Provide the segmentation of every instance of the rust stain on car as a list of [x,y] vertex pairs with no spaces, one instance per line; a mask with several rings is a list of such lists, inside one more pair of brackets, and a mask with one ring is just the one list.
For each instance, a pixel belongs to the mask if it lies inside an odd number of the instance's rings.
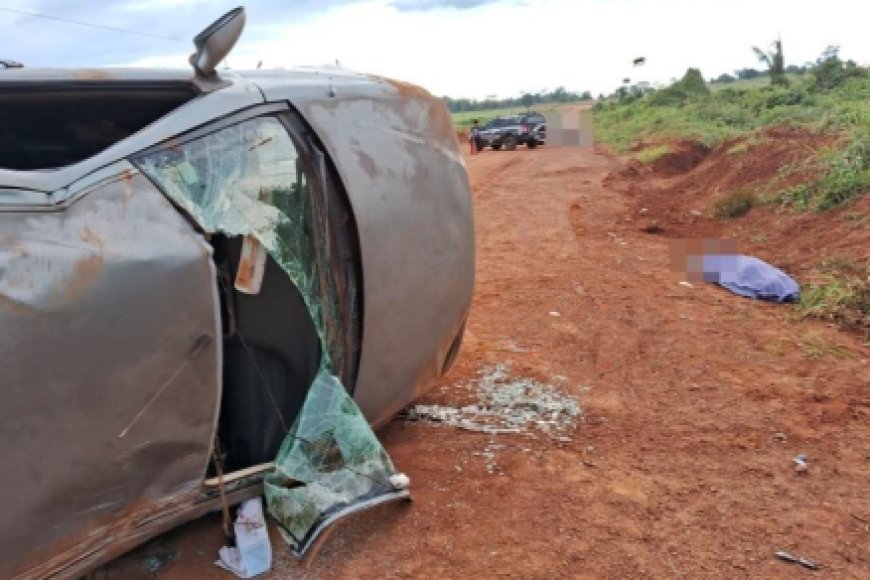
[[64,539],[42,551],[35,552],[31,558],[22,563],[12,577],[16,580],[34,580],[48,578],[75,578],[93,567],[93,562],[102,562],[117,556],[138,543],[141,536],[148,537],[153,535],[153,528],[162,529],[181,510],[194,503],[198,490],[184,490],[159,500],[143,499],[133,502],[124,514],[114,514],[111,524],[96,522],[88,527],[87,531],[74,540]]
[[398,95],[405,98],[422,100],[429,104],[428,119],[428,128],[431,134],[437,141],[446,146],[452,147],[456,140],[452,118],[445,104],[439,99],[434,98],[430,92],[424,88],[414,84],[389,78],[372,75],[372,77],[388,84],[394,89]]
[[103,242],[101,238],[97,235],[89,225],[86,225],[83,230],[80,236],[81,240],[87,243],[92,246],[101,250],[103,246]]
[[123,203],[120,207],[120,211],[122,219],[126,217],[127,209],[133,194],[133,188],[134,186],[133,181],[135,174],[132,170],[126,169],[121,173],[121,177],[124,183]]
[[392,86],[400,96],[407,97],[413,97],[422,98],[428,100],[433,98],[431,94],[424,88],[414,84],[384,77],[374,76],[373,77],[385,82]]
[[445,104],[436,100],[431,103],[429,110],[429,123],[428,127],[432,135],[436,137],[439,142],[448,147],[456,147],[456,135],[451,115]]
[[61,303],[71,303],[90,289],[95,286],[104,267],[104,261],[102,255],[98,253],[83,258],[75,262],[73,268],[73,272],[71,277],[65,281],[65,286],[61,290]]

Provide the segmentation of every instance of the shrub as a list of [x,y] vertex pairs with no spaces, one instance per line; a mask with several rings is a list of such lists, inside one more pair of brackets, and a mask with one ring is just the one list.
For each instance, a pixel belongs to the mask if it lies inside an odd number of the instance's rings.
[[651,97],[650,102],[656,105],[672,105],[684,102],[688,99],[709,96],[710,92],[700,70],[690,67],[681,79],[667,88],[654,92]]
[[721,219],[729,219],[738,217],[744,215],[755,205],[756,201],[754,194],[750,191],[741,189],[734,191],[723,196],[713,202],[712,209],[713,215]]
[[864,264],[860,264],[848,259],[825,260],[817,266],[817,271],[822,274],[820,282],[808,284],[802,289],[798,310],[801,316],[817,318],[833,321],[850,328],[863,332],[866,338],[870,339],[870,261]]
[[867,77],[867,70],[857,66],[853,63],[844,63],[838,56],[839,47],[835,46],[829,46],[818,60],[812,76],[812,87],[814,90],[823,91],[834,89],[844,84],[851,78]]
[[794,88],[775,91],[767,97],[764,104],[766,108],[770,109],[781,106],[808,105],[815,105],[815,99],[802,87],[794,87]]
[[819,166],[819,176],[815,181],[796,185],[780,193],[779,198],[783,204],[792,206],[799,210],[814,209],[822,211],[831,209],[841,205],[870,189],[870,129],[859,129],[852,132],[849,138],[845,140],[846,145],[831,149],[823,154],[816,162]]
[[856,131],[847,147],[831,155],[827,162],[827,170],[818,183],[819,209],[824,210],[838,206],[859,194],[870,189],[870,130]]
[[689,68],[681,80],[674,84],[686,93],[693,96],[706,96],[710,94],[709,88],[708,88],[703,76],[699,70],[694,68]]

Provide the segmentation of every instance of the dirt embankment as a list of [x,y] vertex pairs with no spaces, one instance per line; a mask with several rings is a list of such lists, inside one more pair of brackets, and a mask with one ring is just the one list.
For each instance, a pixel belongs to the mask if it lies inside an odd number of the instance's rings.
[[[716,237],[735,238],[741,250],[771,262],[806,281],[821,260],[840,257],[861,259],[870,255],[870,194],[828,212],[796,211],[775,202],[758,203],[744,215],[730,219],[721,219],[714,216],[715,202],[737,192],[746,192],[758,199],[818,177],[812,158],[833,143],[834,137],[814,134],[795,128],[777,127],[755,136],[729,140],[711,149],[692,141],[669,142],[669,152],[646,164],[629,157],[625,167],[607,175],[604,184],[627,194],[630,204],[625,221],[637,224],[638,230],[674,238],[699,238]],[[638,144],[638,150],[649,145]]]

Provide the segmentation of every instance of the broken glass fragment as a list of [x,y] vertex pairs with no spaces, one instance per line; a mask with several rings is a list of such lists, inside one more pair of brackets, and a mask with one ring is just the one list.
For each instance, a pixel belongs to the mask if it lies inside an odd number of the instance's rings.
[[336,513],[361,501],[369,500],[394,491],[389,478],[395,471],[389,458],[365,419],[336,377],[327,373],[319,373],[312,385],[302,409],[279,453],[275,471],[266,477],[265,485],[269,512],[281,522],[297,552],[302,552],[310,542],[317,525]]

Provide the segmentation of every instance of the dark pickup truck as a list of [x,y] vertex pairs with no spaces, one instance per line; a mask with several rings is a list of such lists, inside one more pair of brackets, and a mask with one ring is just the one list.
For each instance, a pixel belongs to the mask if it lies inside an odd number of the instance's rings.
[[543,115],[533,112],[520,115],[498,117],[489,121],[482,129],[480,133],[481,140],[480,147],[490,146],[493,150],[498,150],[503,147],[507,150],[514,150],[519,145],[523,144],[532,149],[543,142],[534,129],[546,121]]

